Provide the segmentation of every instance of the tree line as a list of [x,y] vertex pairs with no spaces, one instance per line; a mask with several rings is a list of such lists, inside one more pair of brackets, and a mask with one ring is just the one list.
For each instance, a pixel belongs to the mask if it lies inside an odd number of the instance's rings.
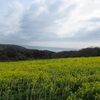
[[61,58],[76,57],[89,57],[96,56],[100,56],[100,48],[98,47],[94,47],[94,48],[92,47],[86,48],[76,51],[66,51],[56,52],[45,50],[29,49],[16,45],[0,45],[0,61],[16,61],[23,60],[38,59],[46,59],[57,58]]

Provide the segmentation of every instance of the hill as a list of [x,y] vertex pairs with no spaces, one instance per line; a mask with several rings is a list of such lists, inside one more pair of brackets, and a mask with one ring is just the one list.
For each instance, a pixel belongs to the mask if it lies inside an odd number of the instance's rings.
[[9,45],[1,44],[0,47],[0,61],[15,61],[22,60],[37,59],[47,59],[56,58],[60,58],[75,57],[87,57],[96,56],[100,56],[100,48],[98,47],[83,48],[83,49],[75,51],[66,51],[56,52],[45,50],[29,49],[21,46],[15,45]]
[[0,61],[12,61],[21,60],[36,59],[40,59],[51,58],[51,55],[53,52],[45,50],[44,51],[42,50],[28,49],[25,48],[17,45],[0,45]]

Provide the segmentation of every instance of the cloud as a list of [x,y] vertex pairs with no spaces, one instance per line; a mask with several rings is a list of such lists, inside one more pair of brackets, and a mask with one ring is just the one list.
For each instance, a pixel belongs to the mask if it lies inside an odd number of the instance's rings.
[[20,5],[22,4],[17,1],[13,1],[15,2],[10,3],[7,8],[6,11],[6,13],[4,15],[0,16],[0,20],[1,24],[0,22],[0,27],[1,31],[0,29],[0,34],[7,35],[15,34],[18,30],[19,28],[19,23],[21,16],[21,14],[23,10],[23,5]]
[[38,42],[51,41],[55,42],[60,41],[72,42],[76,41],[78,42],[87,41],[99,41],[100,35],[100,8],[99,3],[100,5],[100,0],[83,0],[85,1],[77,0],[32,0],[25,2],[22,0],[15,0],[9,2],[8,5],[4,11],[3,14],[0,14],[0,42],[7,42],[12,43],[10,42],[17,43],[29,43]]
[[[72,1],[68,1],[64,0],[63,1],[59,0],[55,0],[54,2],[48,5],[48,2],[46,6],[45,1],[44,2],[43,1],[41,6],[34,6],[39,7],[36,9],[38,9],[35,13],[31,12],[32,10],[33,12],[34,8],[28,11],[29,12],[31,13],[26,16],[30,16],[34,19],[29,18],[26,18],[26,23],[29,27],[33,28],[33,30],[31,30],[31,34],[33,33],[36,40],[36,37],[40,36],[42,37],[42,34],[44,34],[43,36],[48,37],[50,38],[48,34],[48,33],[53,35],[55,34],[60,38],[65,38],[66,36],[66,41],[68,37],[69,38],[80,37],[76,35],[79,34],[82,36],[88,36],[88,32],[94,29],[99,27],[99,25],[94,23],[90,23],[92,22],[88,21],[92,18],[96,17],[97,15],[100,11],[98,10],[99,6],[97,1],[93,1],[91,2],[90,0],[82,2],[78,0],[76,0],[77,2],[70,0]],[[82,31],[84,28],[86,32],[82,32]],[[40,40],[44,38],[42,38],[39,38]],[[42,6],[42,10],[41,12],[41,8]],[[80,32],[81,30],[81,33],[77,33]],[[42,3],[38,2],[40,3],[39,5]],[[36,12],[37,12],[39,13],[37,14]],[[24,26],[25,24],[25,23],[23,24]],[[31,19],[31,21],[29,20]],[[29,25],[30,23],[30,26]],[[52,38],[51,39],[52,41]]]
[[[68,17],[72,10],[76,8],[77,7],[76,4],[72,4],[68,5],[62,9],[63,5],[65,5],[65,1],[62,2],[61,0],[56,0],[50,4],[45,1],[41,3],[38,0],[38,4],[37,2],[34,2],[32,6],[26,11],[21,22],[22,33],[24,33],[24,35],[29,36],[34,39],[41,40],[51,40],[49,39],[53,40],[57,38],[59,39],[60,35],[64,34],[63,33],[63,31],[61,33],[60,30],[58,29],[59,27],[62,31],[64,29],[64,33],[65,31],[64,27],[65,27],[66,26],[62,27],[64,23],[62,22],[67,19],[66,18],[68,19]],[[61,26],[60,24],[61,21]]]

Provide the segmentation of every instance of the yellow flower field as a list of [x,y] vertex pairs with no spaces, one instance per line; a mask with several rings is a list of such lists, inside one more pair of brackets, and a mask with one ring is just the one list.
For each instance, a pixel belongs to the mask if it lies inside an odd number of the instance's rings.
[[0,100],[100,100],[100,57],[86,57],[88,58],[82,57],[84,58],[70,58],[58,59],[38,60],[21,61],[17,62],[0,62]]

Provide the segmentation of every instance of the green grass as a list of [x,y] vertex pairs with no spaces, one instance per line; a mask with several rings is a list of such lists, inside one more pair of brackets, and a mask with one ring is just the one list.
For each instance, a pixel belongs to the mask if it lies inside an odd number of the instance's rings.
[[100,57],[89,57],[87,58],[72,58],[60,59],[40,60],[12,62],[0,62],[0,100],[100,100]]

